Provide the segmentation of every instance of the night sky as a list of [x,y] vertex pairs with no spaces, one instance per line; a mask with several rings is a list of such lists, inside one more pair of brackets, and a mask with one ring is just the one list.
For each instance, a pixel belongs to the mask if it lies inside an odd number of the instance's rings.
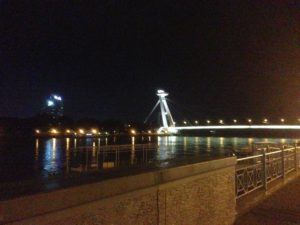
[[50,0],[36,1],[0,0],[0,117],[30,117],[40,112],[47,96],[54,92],[64,97],[65,113],[75,118],[91,117],[101,120],[112,118],[127,121],[143,121],[157,101],[156,90],[161,88],[170,93],[170,104],[176,120],[218,118],[300,117],[300,41],[299,37],[300,25],[300,1],[212,1],[187,0],[181,1],[152,1],[102,0],[74,1]]

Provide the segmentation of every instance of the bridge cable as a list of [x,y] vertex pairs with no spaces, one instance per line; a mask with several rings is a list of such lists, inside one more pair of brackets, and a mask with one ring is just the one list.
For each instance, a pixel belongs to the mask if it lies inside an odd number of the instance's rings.
[[157,107],[159,104],[160,102],[159,99],[151,111],[146,118],[144,122],[145,124],[147,122],[150,117]]

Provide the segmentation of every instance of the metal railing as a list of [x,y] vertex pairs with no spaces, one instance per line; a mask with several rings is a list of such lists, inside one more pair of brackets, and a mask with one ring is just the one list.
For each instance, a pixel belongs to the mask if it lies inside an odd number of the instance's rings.
[[70,162],[68,166],[70,171],[81,172],[97,170],[102,169],[107,169],[120,167],[124,164],[129,167],[138,166],[147,166],[153,155],[158,148],[157,144],[150,143],[146,144],[124,145],[114,145],[92,146],[85,146],[79,147],[72,149],[72,155],[70,155]]
[[284,178],[289,173],[298,169],[300,165],[299,164],[300,147],[288,145],[276,146],[268,146],[257,148],[255,153],[261,153],[259,154],[247,157],[239,158],[238,157],[235,174],[236,186],[236,198],[239,198],[252,192],[260,188],[267,190],[268,184],[275,180],[279,178]]

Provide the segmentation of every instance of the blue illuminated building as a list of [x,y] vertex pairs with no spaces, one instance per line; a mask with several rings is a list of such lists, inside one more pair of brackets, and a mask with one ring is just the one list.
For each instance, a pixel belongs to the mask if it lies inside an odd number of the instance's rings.
[[49,98],[48,98],[46,102],[46,106],[44,108],[44,113],[48,115],[49,116],[54,119],[59,118],[63,116],[63,100],[61,96],[55,94],[51,94]]

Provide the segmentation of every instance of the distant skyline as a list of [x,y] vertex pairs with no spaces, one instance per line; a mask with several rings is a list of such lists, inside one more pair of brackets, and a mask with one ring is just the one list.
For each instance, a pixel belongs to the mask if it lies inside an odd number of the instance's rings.
[[163,1],[98,1],[94,0],[77,2],[57,1],[29,1],[1,0],[0,8],[0,116],[29,117],[39,113],[49,95],[55,93],[63,97],[65,114],[77,118],[87,117],[102,120],[111,118],[127,121],[143,121],[157,101],[156,90],[163,89],[169,93],[170,105],[175,121],[179,119],[225,118],[300,117],[300,4],[295,1]]

